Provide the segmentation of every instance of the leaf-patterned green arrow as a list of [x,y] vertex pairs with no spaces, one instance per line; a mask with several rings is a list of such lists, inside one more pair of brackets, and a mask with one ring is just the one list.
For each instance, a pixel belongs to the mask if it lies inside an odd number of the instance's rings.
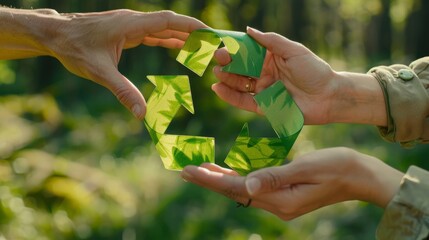
[[188,38],[184,46],[179,53],[176,60],[200,76],[204,73],[216,50],[222,42],[223,42],[230,55],[232,60],[231,63],[223,67],[223,71],[229,72],[252,77],[259,77],[261,72],[266,53],[266,49],[260,45],[249,36],[246,33],[233,31],[219,30],[206,28],[193,31]]
[[188,76],[182,75],[174,75],[172,76],[148,76],[147,78],[156,86],[147,103],[147,114],[144,121],[146,126],[166,169],[173,170],[180,170],[187,165],[199,165],[203,162],[214,162],[214,138],[209,137],[191,136],[165,134],[166,130],[179,109],[181,105],[194,114],[194,110]]
[[279,138],[259,138],[249,137],[246,124],[236,141],[226,158],[225,163],[240,174],[244,175],[261,168],[279,165],[283,163],[292,146],[297,138],[303,126],[304,120],[302,113],[290,95],[281,81],[277,81],[273,85],[262,91],[254,97],[258,105],[265,115]]
[[263,138],[249,137],[249,132],[247,122],[243,127],[233,146],[229,152],[225,160],[225,163],[241,175],[246,175],[252,171],[269,166],[274,166],[282,164],[289,151],[284,146],[280,138]]
[[147,103],[147,115],[145,118],[145,124],[158,133],[164,133],[172,120],[181,106],[185,107],[189,112],[194,113],[194,109],[188,76],[184,75],[173,75],[169,76],[147,76],[147,78],[156,86]]

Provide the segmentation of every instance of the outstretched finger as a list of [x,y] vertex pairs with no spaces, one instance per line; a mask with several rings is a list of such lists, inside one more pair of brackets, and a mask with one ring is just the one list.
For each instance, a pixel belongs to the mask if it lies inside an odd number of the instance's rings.
[[285,187],[296,184],[311,184],[315,183],[313,175],[315,174],[310,165],[308,168],[308,164],[301,164],[295,160],[288,164],[277,167],[272,167],[263,169],[250,173],[247,177],[245,182],[247,191],[251,196],[255,196],[262,193],[277,191]]
[[183,47],[184,43],[184,41],[172,38],[170,39],[164,39],[149,37],[145,37],[141,43],[148,46],[157,46],[174,49],[178,49]]
[[168,29],[158,32],[153,32],[148,35],[148,37],[159,38],[164,39],[168,39],[172,38],[177,39],[184,41],[189,37],[190,33],[186,32],[184,32],[173,30]]
[[212,89],[216,94],[216,95],[224,101],[235,107],[248,111],[253,112],[260,114],[262,114],[261,110],[258,107],[253,97],[253,95],[246,93],[240,92],[236,90],[231,88],[225,84],[223,83],[217,83],[212,85]]
[[240,176],[237,172],[231,169],[225,168],[222,167],[216,164],[210,163],[204,163],[199,166],[207,169],[209,169],[208,170],[221,173],[233,176]]
[[224,195],[236,201],[242,202],[246,199],[248,199],[248,195],[244,183],[245,178],[241,176],[233,176],[219,172],[213,171],[209,169],[203,167],[191,166],[187,166],[182,170],[181,175],[184,179],[193,183]]
[[294,56],[306,54],[312,52],[306,48],[306,47],[299,43],[288,39],[276,33],[264,33],[260,31],[250,27],[247,28],[247,33],[268,50],[274,54],[282,57],[286,59]]
[[194,166],[189,165],[185,167],[181,173],[182,178],[185,180],[221,194],[231,199],[236,202],[240,206],[249,207],[249,206],[267,209],[269,206],[266,202],[262,201],[263,199],[254,198],[250,198],[246,191],[244,183],[244,177],[240,176],[234,176],[215,171],[210,170],[208,164],[205,166],[209,168]]
[[162,31],[168,29],[185,32],[191,32],[197,29],[203,28],[207,28],[208,26],[202,22],[194,18],[185,15],[177,14],[172,11],[163,10],[165,11],[153,12],[148,14],[148,18],[144,20],[144,25],[148,33]]
[[257,92],[257,80],[252,78],[222,71],[220,66],[218,65],[213,68],[213,71],[216,77],[217,78],[223,83],[227,85],[231,88],[241,92],[249,93],[253,93]]

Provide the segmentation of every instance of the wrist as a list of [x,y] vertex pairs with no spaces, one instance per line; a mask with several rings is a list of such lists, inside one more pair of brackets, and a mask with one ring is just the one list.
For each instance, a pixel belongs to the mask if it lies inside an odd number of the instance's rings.
[[58,25],[56,20],[60,20],[61,16],[54,10],[49,9],[31,10],[27,10],[3,8],[1,6],[0,11],[0,27],[2,30],[2,34],[0,37],[0,58],[5,59],[12,59],[23,58],[46,55],[51,55],[49,49],[48,44],[55,36],[55,30]]
[[379,126],[386,126],[387,122],[385,101],[381,87],[375,78],[368,74],[363,74],[347,72],[335,72],[333,81],[337,82],[338,86],[334,95],[329,114],[329,122],[334,123],[342,122],[343,123],[352,123],[369,124]]
[[362,174],[358,174],[353,178],[349,179],[351,188],[355,195],[355,199],[372,203],[380,207],[385,208],[399,189],[400,183],[403,177],[403,173],[389,166],[380,160],[374,157],[356,152],[352,156],[355,167],[354,168],[354,172],[359,172]]

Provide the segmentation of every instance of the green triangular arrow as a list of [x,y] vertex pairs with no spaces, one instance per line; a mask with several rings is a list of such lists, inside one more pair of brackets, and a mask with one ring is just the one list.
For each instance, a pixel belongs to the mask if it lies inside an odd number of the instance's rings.
[[251,172],[266,167],[280,165],[285,161],[288,151],[284,146],[280,138],[263,138],[249,137],[249,131],[247,122],[243,127],[233,146],[226,157],[225,162],[227,165],[242,175],[246,175]]
[[223,71],[253,77],[259,77],[261,72],[266,53],[266,49],[260,45],[246,33],[233,31],[210,29],[200,29],[192,32],[186,41],[184,46],[179,53],[176,60],[200,76],[204,73],[219,45],[223,42],[229,53],[232,59],[231,63],[223,67]]
[[299,134],[304,124],[304,117],[301,111],[294,101],[292,97],[288,92],[284,85],[281,81],[277,81],[272,85],[254,96],[254,98],[260,108],[272,126],[277,135],[280,137],[289,151]]
[[254,97],[258,105],[264,113],[270,123],[275,131],[279,138],[257,138],[249,137],[249,131],[246,123],[241,132],[226,158],[225,163],[240,174],[244,175],[261,168],[279,165],[283,163],[300,132],[303,126],[304,120],[303,115],[287,91],[283,83],[278,81]]
[[146,126],[166,169],[173,170],[181,170],[184,166],[192,164],[199,165],[203,162],[214,162],[214,138],[209,137],[191,136],[173,135],[165,134],[166,130],[179,109],[181,105],[194,114],[194,109],[189,82],[188,76],[180,75],[172,76],[148,76],[147,78],[156,86],[147,103],[147,114],[144,121]]
[[171,170],[182,170],[184,166],[191,165],[199,165],[204,162],[209,162],[214,163],[215,159],[215,155],[214,146],[215,145],[214,138],[210,137],[191,136],[181,135],[175,135],[163,134],[160,138],[158,143],[156,144],[156,148],[161,157],[165,168]]
[[145,119],[145,124],[158,133],[164,133],[168,127],[181,105],[194,114],[194,109],[188,76],[184,75],[173,75],[171,76],[146,76],[156,87],[154,90],[147,103],[147,113]]

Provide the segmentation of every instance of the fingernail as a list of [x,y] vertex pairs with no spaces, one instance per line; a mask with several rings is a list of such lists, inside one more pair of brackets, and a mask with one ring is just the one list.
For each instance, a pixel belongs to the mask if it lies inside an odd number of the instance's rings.
[[135,117],[139,119],[141,118],[142,113],[142,109],[139,104],[136,104],[132,106],[132,111]]
[[252,195],[256,193],[260,190],[261,184],[261,183],[258,179],[254,178],[250,178],[246,180],[245,183],[247,191],[250,195]]
[[213,73],[215,73],[219,71],[220,71],[220,66],[217,65],[213,67]]
[[256,29],[249,26],[246,27],[247,31],[251,30],[250,31],[258,33],[262,33],[260,31]]

